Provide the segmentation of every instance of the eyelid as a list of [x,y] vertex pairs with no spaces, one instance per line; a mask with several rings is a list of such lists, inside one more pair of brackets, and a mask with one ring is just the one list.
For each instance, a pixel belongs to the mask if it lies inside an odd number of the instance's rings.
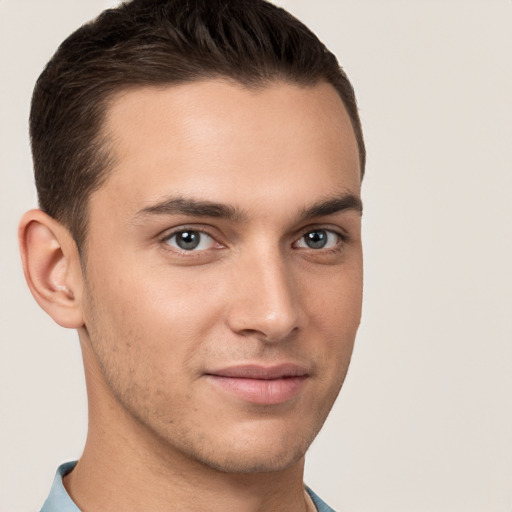
[[159,233],[157,236],[159,240],[165,240],[181,232],[188,231],[192,231],[202,233],[216,239],[217,236],[213,233],[213,229],[206,225],[188,224],[180,224],[171,228],[167,228]]
[[219,241],[217,236],[210,231],[213,231],[204,226],[188,225],[181,225],[168,229],[162,232],[158,237],[158,241],[164,245],[166,250],[183,255],[191,257],[207,252],[210,249],[190,250],[185,250],[178,247],[174,247],[167,243],[166,242],[178,234],[187,231],[196,232],[211,238],[214,243],[218,245],[217,249],[223,248],[226,246]]
[[[293,243],[293,247],[299,250],[308,251],[323,254],[331,252],[337,252],[343,249],[343,247],[351,241],[349,234],[339,226],[336,227],[321,225],[312,226],[310,225],[300,230],[300,234]],[[305,246],[297,246],[304,238],[307,234],[316,231],[324,231],[337,237],[336,243],[334,247],[318,248],[317,249]]]
[[336,234],[342,241],[347,242],[351,241],[351,237],[348,231],[344,229],[340,226],[327,225],[323,224],[312,224],[314,225],[309,225],[302,228],[297,232],[296,239],[297,240],[301,238],[307,234],[314,231],[325,231]]

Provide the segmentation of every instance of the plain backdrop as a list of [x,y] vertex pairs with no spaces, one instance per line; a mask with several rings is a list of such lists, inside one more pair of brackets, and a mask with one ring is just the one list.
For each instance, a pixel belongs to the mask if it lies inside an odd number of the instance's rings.
[[[305,481],[329,503],[343,512],[512,512],[512,1],[506,0],[289,0],[280,2],[309,25],[336,54],[355,85],[369,153],[364,189],[365,283],[364,316],[347,381],[336,406],[309,454]],[[86,432],[86,400],[77,335],[55,325],[36,305],[24,283],[16,244],[16,227],[22,212],[36,204],[27,134],[29,103],[34,81],[60,42],[73,30],[114,2],[103,0],[0,0],[0,337],[0,512],[37,511],[46,497],[57,465],[80,456]]]

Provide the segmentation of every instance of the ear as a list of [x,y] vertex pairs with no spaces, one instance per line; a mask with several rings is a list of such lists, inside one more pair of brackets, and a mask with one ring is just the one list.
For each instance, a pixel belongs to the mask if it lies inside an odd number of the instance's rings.
[[68,230],[58,222],[40,210],[35,209],[29,211],[22,217],[18,232],[19,242],[25,278],[32,294],[38,303],[59,325],[69,328],[78,328],[83,326],[83,317],[80,303],[83,289],[83,279],[77,247]]

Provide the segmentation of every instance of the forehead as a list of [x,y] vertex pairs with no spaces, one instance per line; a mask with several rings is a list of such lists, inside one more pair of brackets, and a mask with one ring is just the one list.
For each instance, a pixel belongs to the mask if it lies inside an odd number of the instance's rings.
[[222,79],[166,87],[147,87],[126,91],[115,97],[108,108],[105,125],[106,135],[113,149],[115,165],[107,183],[97,194],[122,197],[126,207],[139,208],[168,194],[187,196],[201,195],[219,202],[241,202],[244,209],[259,204],[270,195],[283,199],[306,196],[308,192],[327,195],[348,191],[357,195],[360,186],[358,149],[350,121],[341,100],[333,87],[325,83],[304,87],[278,81],[254,90]]

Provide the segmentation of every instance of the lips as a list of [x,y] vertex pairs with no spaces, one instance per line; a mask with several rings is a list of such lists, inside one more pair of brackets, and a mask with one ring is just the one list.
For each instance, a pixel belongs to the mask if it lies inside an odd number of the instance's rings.
[[286,363],[272,366],[265,366],[254,364],[232,366],[210,371],[205,374],[209,382],[219,390],[246,402],[263,405],[274,405],[284,403],[298,396],[305,386],[309,376],[307,369],[297,364]]

